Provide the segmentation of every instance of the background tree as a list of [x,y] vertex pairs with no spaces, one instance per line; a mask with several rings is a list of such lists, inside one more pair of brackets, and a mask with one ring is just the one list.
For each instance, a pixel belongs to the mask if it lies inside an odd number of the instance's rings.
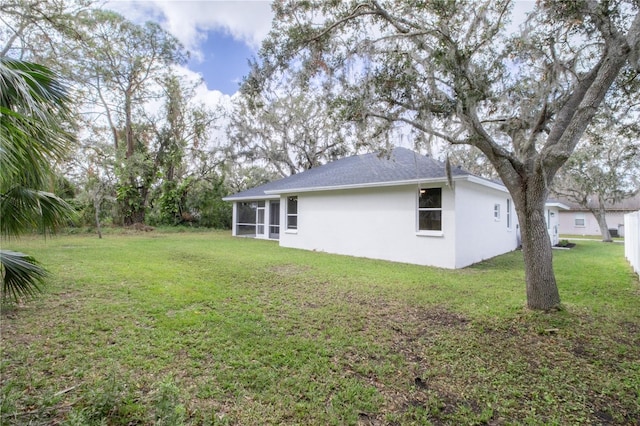
[[237,193],[275,180],[279,178],[279,175],[275,172],[264,167],[250,164],[246,164],[228,161],[225,164],[224,174],[226,178],[226,184],[230,193]]
[[[147,118],[154,128],[155,141],[153,145],[155,166],[158,179],[152,201],[154,207],[155,221],[159,224],[176,225],[184,223],[194,224],[200,215],[200,211],[195,211],[186,206],[191,191],[201,181],[218,180],[216,171],[222,160],[216,157],[217,147],[212,146],[210,133],[219,117],[218,113],[194,101],[194,85],[181,80],[177,75],[168,74],[162,82],[165,104],[159,116]],[[189,207],[194,208],[193,202]]]
[[99,238],[102,238],[102,224],[106,220],[111,222],[116,205],[115,149],[110,143],[100,138],[101,132],[90,133],[91,137],[82,141],[68,163],[67,176],[76,183],[76,186],[79,190],[75,200],[80,216],[78,225],[94,226]]
[[612,241],[606,220],[606,209],[610,206],[636,194],[640,186],[640,146],[638,142],[640,131],[638,123],[620,126],[618,121],[603,116],[595,125],[587,131],[585,137],[572,156],[562,168],[554,184],[554,193],[578,204],[593,214],[599,225],[603,241],[608,242]]
[[190,222],[201,226],[219,229],[231,229],[232,223],[232,208],[231,204],[222,200],[222,198],[230,194],[226,180],[226,176],[222,175],[217,172],[212,172],[201,178],[195,181],[190,187],[184,201],[186,210],[191,215]]
[[101,106],[102,114],[110,130],[114,146],[120,155],[119,168],[118,196],[123,214],[123,223],[129,225],[138,222],[144,222],[153,169],[149,162],[148,148],[153,133],[150,125],[142,120],[145,105],[159,97],[159,82],[169,67],[183,62],[186,56],[179,42],[156,24],[149,22],[141,26],[132,23],[114,12],[93,9],[83,20],[83,48],[79,53],[84,64],[78,79],[88,87],[92,88],[96,103]]
[[493,166],[482,152],[473,146],[461,145],[451,145],[444,150],[444,155],[443,161],[449,161],[452,166],[459,166],[475,175],[494,180],[498,180],[499,176]]
[[80,16],[88,10],[94,2],[90,0],[1,0],[0,6],[0,56],[6,56],[21,60],[26,60],[45,65],[59,73],[63,71],[69,54],[77,48],[77,40],[81,35],[78,31],[77,23]]
[[[177,40],[153,23],[137,25],[89,0],[1,0],[0,8],[0,48],[4,54],[17,58],[29,58],[49,66],[71,83],[78,126],[79,143],[64,171],[78,190],[74,204],[81,213],[81,223],[99,229],[102,221],[128,224],[145,221],[147,212],[151,212],[153,221],[172,224],[183,222],[183,214],[193,223],[199,223],[205,212],[189,211],[186,206],[207,205],[202,194],[194,195],[198,202],[190,199],[191,188],[211,186],[215,193],[220,181],[226,187],[221,168],[221,158],[211,133],[218,114],[194,102],[193,82],[186,76],[171,75],[186,58],[186,54]],[[165,211],[170,217],[160,218],[159,211]]]
[[[61,199],[52,193],[57,177],[53,166],[56,160],[61,160],[73,139],[67,127],[70,119],[66,89],[49,69],[33,63],[13,60],[2,56],[0,61],[0,169],[0,228],[2,237],[15,237],[30,231],[52,232],[67,222],[73,215],[73,209]],[[24,254],[6,250],[0,250],[2,297],[18,299],[35,293],[46,274],[33,258]]]
[[[559,305],[560,298],[553,270],[551,244],[546,231],[544,207],[554,175],[570,156],[586,128],[619,75],[636,75],[640,50],[640,16],[637,2],[620,0],[608,2],[580,1],[566,2],[540,1],[518,34],[510,35],[506,30],[512,4],[508,1],[409,2],[397,0],[341,2],[305,1],[274,2],[275,17],[272,31],[262,47],[259,61],[245,82],[245,90],[261,91],[265,81],[281,78],[282,73],[294,74],[300,80],[320,84],[330,81],[335,91],[341,92],[354,120],[364,121],[369,126],[403,123],[455,145],[473,145],[489,159],[513,198],[521,228],[526,281],[527,306],[534,309],[549,309]],[[626,83],[619,79],[617,89]]]
[[274,171],[281,177],[292,175],[353,153],[354,147],[348,140],[344,131],[334,124],[335,117],[330,114],[326,94],[316,92],[289,85],[285,85],[265,92],[247,92],[236,100],[227,131],[230,157],[266,166]]

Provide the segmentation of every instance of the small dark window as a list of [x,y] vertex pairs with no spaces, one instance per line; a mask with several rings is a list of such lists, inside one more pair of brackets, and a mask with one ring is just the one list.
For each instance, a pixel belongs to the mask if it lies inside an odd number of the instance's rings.
[[437,231],[442,231],[442,188],[427,188],[425,189],[420,189],[419,194],[418,219],[418,230]]
[[297,230],[297,210],[298,196],[289,196],[287,199],[287,229]]

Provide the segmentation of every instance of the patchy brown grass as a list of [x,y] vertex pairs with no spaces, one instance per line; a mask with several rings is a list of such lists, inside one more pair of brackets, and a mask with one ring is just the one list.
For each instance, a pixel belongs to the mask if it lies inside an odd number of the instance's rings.
[[488,261],[469,270],[450,271],[281,249],[267,242],[231,239],[224,234],[144,234],[92,239],[72,237],[47,242],[25,241],[25,248],[51,267],[56,277],[43,297],[16,307],[5,307],[1,316],[2,347],[0,423],[10,425],[282,424],[389,425],[424,424],[606,424],[635,425],[640,417],[640,315],[637,282],[612,246],[589,243],[557,256],[558,278],[567,308],[551,314],[523,310],[518,253]]

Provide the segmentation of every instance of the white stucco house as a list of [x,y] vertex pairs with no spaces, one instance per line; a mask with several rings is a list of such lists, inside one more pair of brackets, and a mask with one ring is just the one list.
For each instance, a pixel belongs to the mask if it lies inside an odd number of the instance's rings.
[[396,148],[383,156],[376,153],[352,156],[223,198],[233,203],[233,236],[279,240],[280,246],[453,269],[460,268],[517,249],[519,242],[518,224],[512,200],[507,190],[502,184],[475,176],[459,168],[453,168],[448,180],[444,163],[403,148]]

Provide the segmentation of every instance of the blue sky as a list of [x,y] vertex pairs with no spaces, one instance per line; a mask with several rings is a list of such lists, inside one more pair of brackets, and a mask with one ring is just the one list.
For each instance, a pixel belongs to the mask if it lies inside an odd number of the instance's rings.
[[201,74],[202,75],[209,90],[218,90],[224,94],[231,95],[237,91],[242,78],[248,71],[248,59],[255,54],[255,49],[248,46],[245,42],[234,39],[231,35],[218,31],[208,31],[206,35],[207,39],[201,43],[202,58],[189,60],[188,68]]
[[236,93],[243,76],[249,71],[248,60],[257,53],[261,42],[266,36],[270,28],[272,18],[271,2],[264,0],[124,0],[108,0],[104,6],[115,11],[135,22],[156,21],[180,40],[191,53],[191,58],[187,65],[188,70],[201,74],[208,90],[230,96]]

